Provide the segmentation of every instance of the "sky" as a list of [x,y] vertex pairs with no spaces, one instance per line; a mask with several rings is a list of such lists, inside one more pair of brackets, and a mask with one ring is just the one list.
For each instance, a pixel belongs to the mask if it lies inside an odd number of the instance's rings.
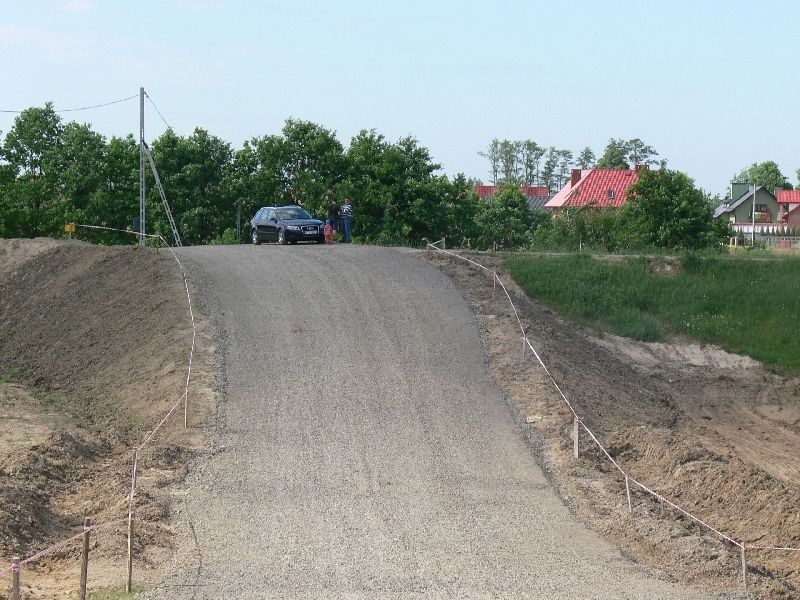
[[[724,194],[733,175],[755,162],[774,160],[794,185],[800,168],[800,1],[691,0],[651,1],[427,0],[241,1],[0,0],[0,56],[4,56],[0,91],[0,111],[19,110],[53,101],[56,111],[96,105],[147,92],[145,138],[153,141],[170,125],[179,135],[190,135],[198,126],[240,148],[246,139],[279,133],[287,118],[308,120],[334,131],[345,147],[361,129],[374,129],[392,142],[411,134],[448,175],[461,174],[488,181],[489,162],[479,155],[495,139],[526,140],[577,152],[589,145],[599,158],[610,138],[639,138],[654,147],[671,168],[687,172],[706,192]],[[63,120],[87,123],[106,137],[139,134],[139,97],[96,109],[60,113]],[[15,113],[1,112],[0,127],[3,137],[13,125]]]

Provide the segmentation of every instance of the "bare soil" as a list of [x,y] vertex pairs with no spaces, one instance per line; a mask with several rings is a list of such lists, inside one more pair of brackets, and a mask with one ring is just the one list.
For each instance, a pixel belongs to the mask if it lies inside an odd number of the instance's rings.
[[[85,516],[104,526],[92,533],[89,590],[119,589],[125,581],[126,525],[132,451],[182,393],[191,334],[181,275],[169,253],[131,247],[102,248],[75,241],[0,240],[0,571],[14,555],[26,557],[81,531]],[[735,539],[762,545],[800,546],[800,380],[777,377],[749,359],[679,340],[668,344],[645,344],[577,328],[517,290],[494,257],[483,255],[477,259],[500,273],[518,305],[530,339],[580,414],[613,454],[633,475]],[[583,436],[581,459],[572,459],[569,415],[542,369],[529,357],[522,363],[520,332],[504,298],[492,299],[492,280],[479,270],[451,259],[428,259],[454,278],[482,321],[494,375],[507,390],[539,451],[542,464],[567,504],[590,525],[638,558],[667,571],[680,581],[718,591],[740,589],[740,558],[734,548],[641,493],[634,493],[633,515],[628,514],[624,483]],[[171,551],[173,532],[166,513],[176,498],[173,484],[183,477],[191,460],[206,448],[205,425],[214,418],[214,348],[207,323],[200,319],[191,390],[190,430],[183,430],[182,415],[174,415],[146,448],[138,482],[134,579],[145,587],[162,579],[160,567]],[[23,568],[24,598],[74,598],[79,572],[79,543],[74,543]],[[800,554],[752,551],[748,555],[750,589],[764,598],[800,598]],[[0,575],[0,599],[9,597],[10,577]]]
[[[191,342],[191,327],[181,273],[169,252],[133,247],[102,248],[77,241],[35,240],[0,240],[0,570],[5,570],[15,554],[24,558],[81,532],[85,516],[100,527],[91,534],[89,589],[102,598],[107,590],[123,587],[126,575],[128,498],[130,487],[132,448],[138,445],[182,394]],[[168,554],[173,537],[164,519],[171,499],[168,485],[183,478],[190,460],[206,446],[203,424],[213,416],[213,348],[206,324],[200,319],[190,395],[189,430],[183,428],[183,409],[179,409],[146,447],[140,462],[137,486],[134,580],[145,585],[158,580],[160,564]],[[79,541],[23,567],[21,580],[24,598],[74,598],[79,584]],[[10,596],[10,576],[0,577],[0,599]]]
[[[675,339],[672,343],[643,343],[579,328],[524,294],[504,271],[500,259],[485,254],[470,257],[499,273],[511,293],[532,344],[577,411],[610,452],[631,475],[736,540],[767,546],[800,546],[800,379],[775,376],[747,357],[731,355],[717,348]],[[633,514],[628,512],[624,480],[584,433],[580,437],[581,455],[577,460],[572,457],[571,416],[547,375],[529,353],[523,363],[521,333],[507,300],[498,286],[494,301],[492,276],[464,262],[438,254],[425,257],[453,278],[483,322],[493,373],[510,395],[540,452],[541,462],[566,503],[591,526],[640,559],[662,569],[680,581],[720,592],[741,590],[741,559],[738,549],[648,495],[633,491]],[[747,556],[750,590],[761,598],[800,598],[800,552],[749,550]],[[668,274],[668,269],[653,268],[654,276]]]

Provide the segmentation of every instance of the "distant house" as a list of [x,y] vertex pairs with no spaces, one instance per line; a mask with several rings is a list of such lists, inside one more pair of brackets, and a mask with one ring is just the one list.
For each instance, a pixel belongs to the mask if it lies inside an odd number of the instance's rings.
[[766,234],[782,231],[784,227],[779,214],[779,205],[775,195],[768,188],[761,186],[753,186],[746,183],[732,183],[729,197],[714,210],[714,218],[727,220],[735,232],[749,234],[753,232],[753,209],[755,209],[755,233]]
[[[546,186],[530,186],[522,185],[518,188],[526,198],[531,209],[534,210],[543,210],[544,205],[551,197]],[[494,196],[500,188],[500,186],[490,185],[476,185],[475,189],[479,198],[487,200]]]
[[557,194],[545,204],[545,208],[557,213],[567,207],[577,207],[590,205],[600,208],[608,207],[619,208],[627,199],[627,191],[629,187],[638,181],[638,174],[640,170],[648,166],[639,164],[636,169],[572,169],[571,178]]
[[777,202],[779,206],[779,219],[788,227],[794,229],[800,228],[800,190],[779,190],[777,193]]

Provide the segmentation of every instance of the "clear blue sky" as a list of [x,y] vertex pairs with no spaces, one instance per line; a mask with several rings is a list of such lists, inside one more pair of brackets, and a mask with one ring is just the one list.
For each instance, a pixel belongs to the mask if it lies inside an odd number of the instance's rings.
[[[53,101],[57,110],[96,104],[136,94],[142,85],[176,133],[188,135],[199,125],[239,148],[245,139],[279,132],[287,117],[313,121],[335,131],[345,147],[358,130],[374,128],[392,141],[409,134],[417,138],[448,173],[488,179],[486,160],[477,155],[495,138],[528,139],[577,152],[588,144],[599,157],[609,138],[641,138],[710,193],[724,193],[731,175],[754,162],[775,160],[793,184],[800,164],[800,2],[785,0],[759,2],[734,0],[608,1],[507,0],[476,2],[469,0],[340,1],[213,1],[33,0],[3,3],[0,19],[0,51],[3,61],[0,110],[21,109]],[[105,136],[138,134],[138,101],[132,100],[106,108],[62,114],[63,119],[89,123]],[[152,141],[167,127],[147,103],[146,137]],[[0,119],[3,135],[12,126],[14,115],[2,113]]]

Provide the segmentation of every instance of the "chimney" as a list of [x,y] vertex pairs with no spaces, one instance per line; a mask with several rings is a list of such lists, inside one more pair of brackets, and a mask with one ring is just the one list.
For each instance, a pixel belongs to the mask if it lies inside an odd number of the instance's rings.
[[582,176],[582,170],[575,168],[571,170],[570,188],[574,187],[580,180]]

